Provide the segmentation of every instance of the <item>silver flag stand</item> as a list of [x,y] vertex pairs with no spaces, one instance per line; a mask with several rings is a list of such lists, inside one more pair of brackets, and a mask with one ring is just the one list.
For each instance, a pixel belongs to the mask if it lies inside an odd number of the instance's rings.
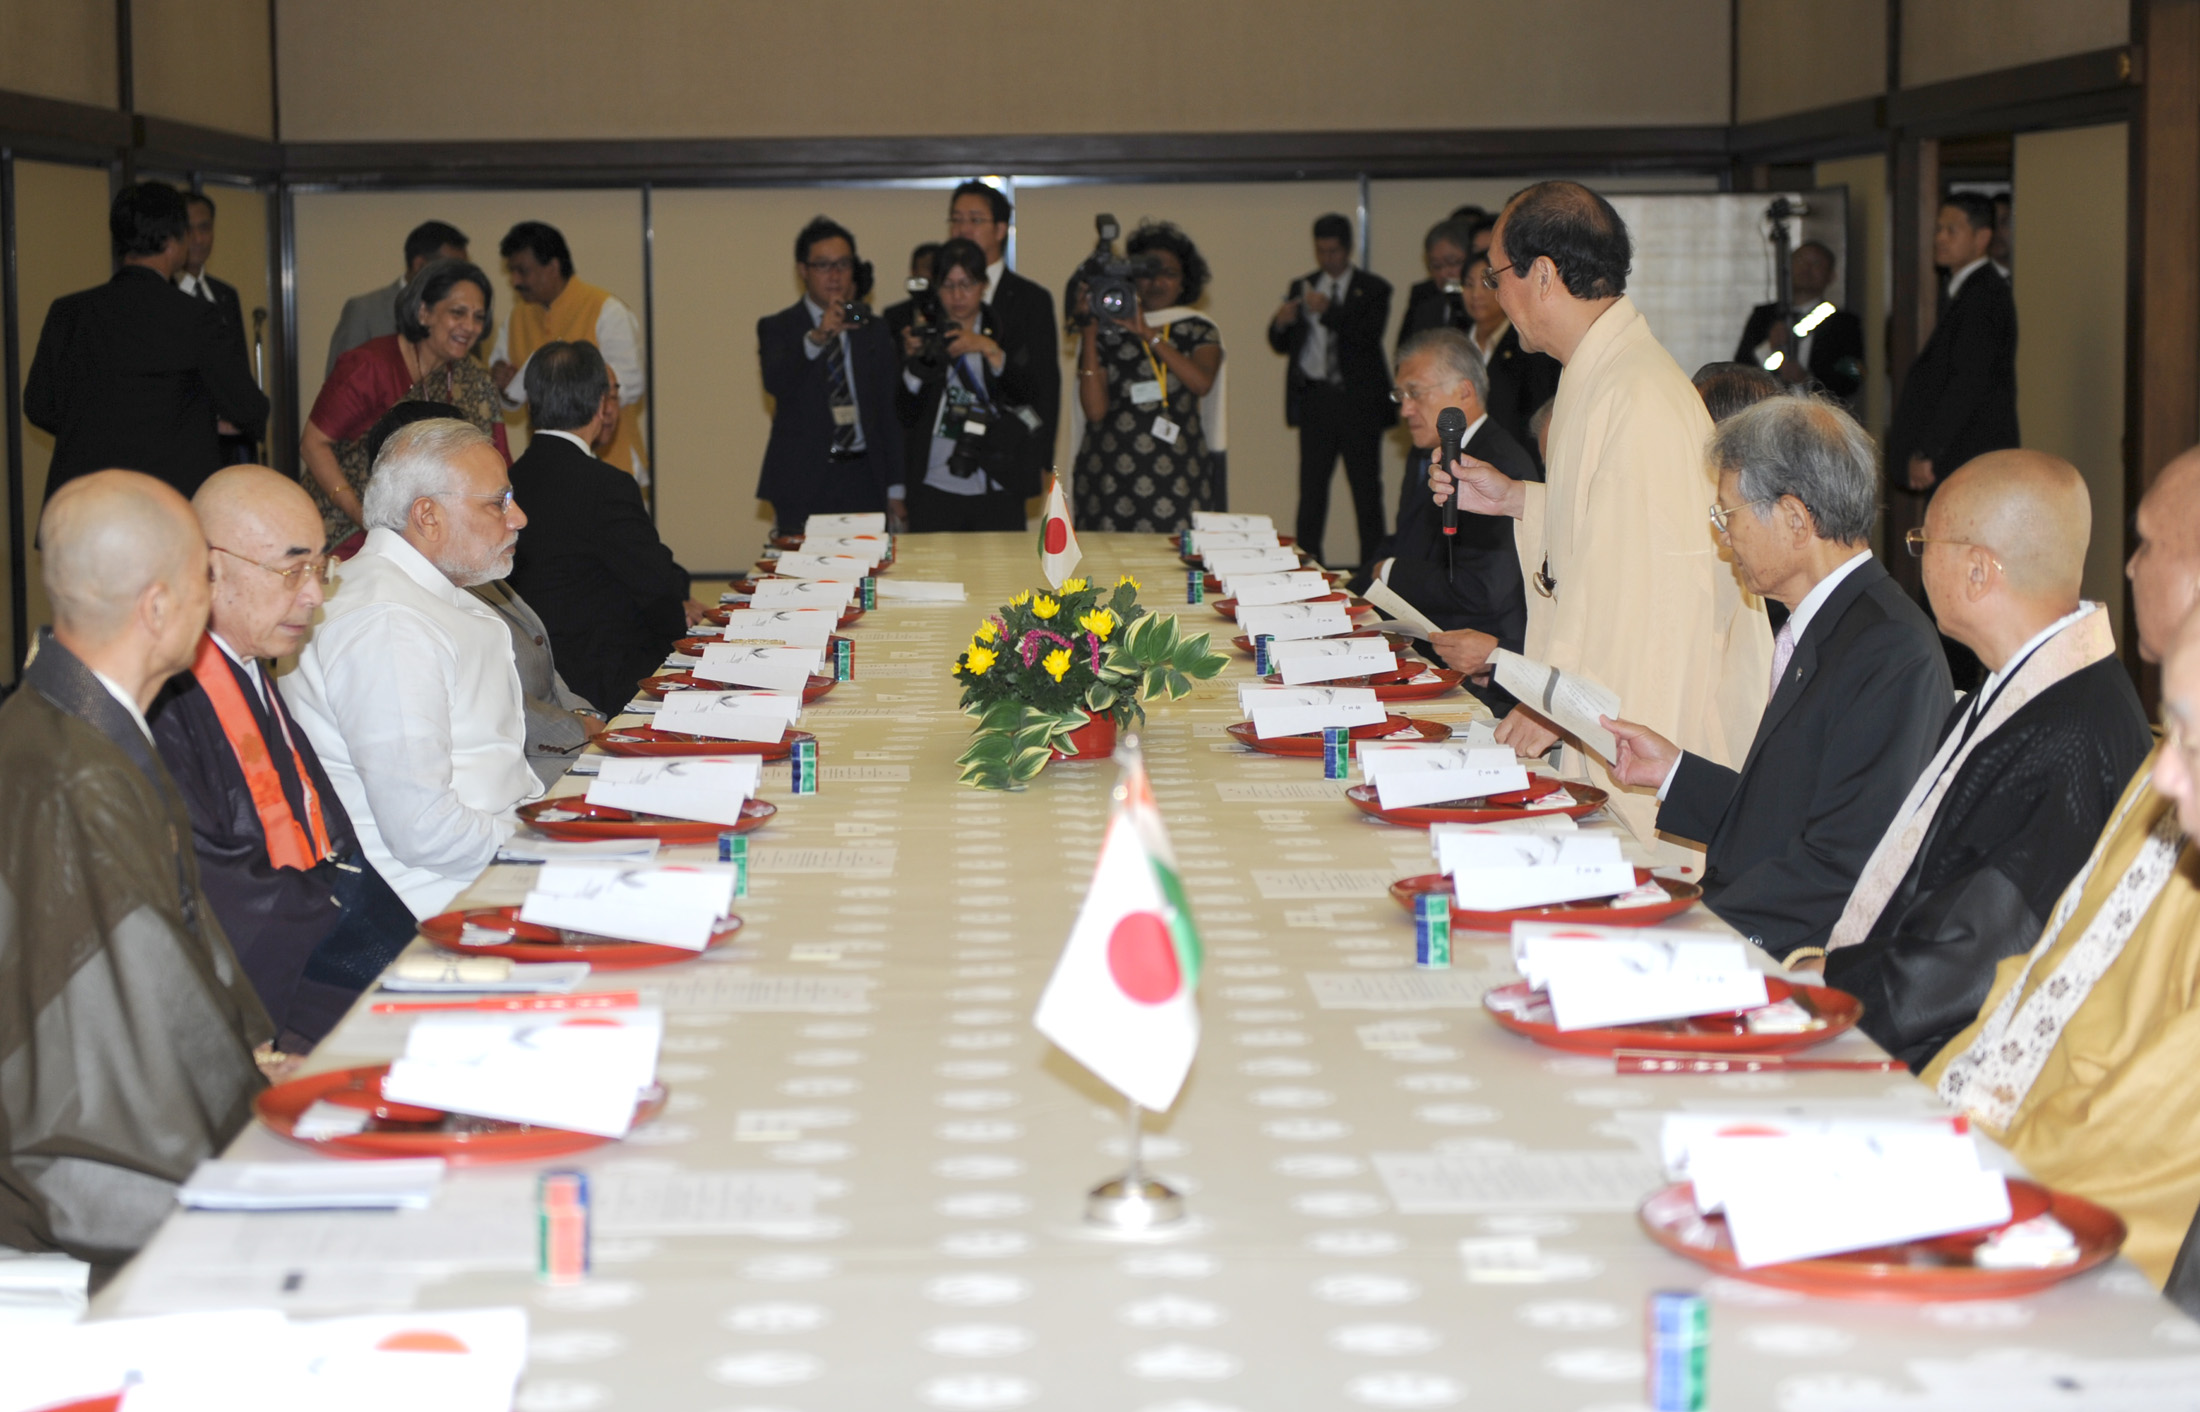
[[1100,1185],[1088,1195],[1085,1214],[1086,1223],[1120,1233],[1133,1234],[1165,1227],[1184,1219],[1185,1205],[1181,1195],[1165,1184],[1146,1176],[1141,1162],[1142,1108],[1134,1101],[1127,1103],[1127,1168],[1123,1174]]

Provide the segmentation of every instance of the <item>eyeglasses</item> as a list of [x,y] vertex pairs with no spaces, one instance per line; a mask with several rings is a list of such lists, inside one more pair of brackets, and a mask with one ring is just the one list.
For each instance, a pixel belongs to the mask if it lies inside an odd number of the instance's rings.
[[954,291],[959,292],[982,289],[986,286],[984,282],[965,279],[942,281],[937,287],[940,292]]
[[998,223],[990,212],[974,212],[967,211],[951,213],[948,219],[949,228],[968,228],[989,227]]
[[[459,492],[448,492],[443,495],[479,501],[496,506],[500,513],[507,513],[516,501],[516,492],[511,486],[499,493],[487,495]],[[445,498],[440,495],[433,498]]]
[[275,575],[284,581],[286,587],[294,591],[301,586],[303,577],[309,574],[325,586],[331,584],[335,576],[336,560],[327,554],[319,555],[285,566],[263,563],[220,546],[209,545],[210,551],[224,554]]
[[1719,532],[1723,534],[1728,531],[1730,517],[1743,509],[1776,502],[1780,497],[1775,496],[1750,501],[1736,507],[1723,507],[1715,502],[1709,509],[1709,518]]
[[1442,395],[1442,389],[1408,384],[1393,388],[1389,395],[1392,402],[1401,405],[1407,401],[1424,402],[1436,399]]
[[808,260],[804,262],[806,268],[819,273],[834,272],[847,272],[853,270],[855,262],[853,257],[843,257],[833,260]]
[[1484,288],[1493,292],[1499,289],[1499,276],[1503,273],[1517,268],[1517,263],[1509,263],[1505,266],[1487,268],[1480,277],[1480,281]]
[[1949,539],[1929,538],[1921,528],[1909,530],[1905,535],[1904,542],[1911,558],[1921,559],[1926,545],[1935,543],[1952,546],[1980,548],[1988,551],[1989,561],[1993,563],[1997,571],[2005,571],[1988,546],[1979,545],[1973,542]]

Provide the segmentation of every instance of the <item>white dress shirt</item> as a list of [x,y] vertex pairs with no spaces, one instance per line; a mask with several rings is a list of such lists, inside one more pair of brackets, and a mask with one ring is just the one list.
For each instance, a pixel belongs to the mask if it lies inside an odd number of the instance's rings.
[[493,860],[498,845],[516,831],[515,808],[544,789],[526,760],[524,705],[508,629],[497,612],[454,584],[396,532],[376,527],[326,603],[323,622],[300,654],[284,694],[353,820],[363,851],[419,918],[439,913]]
[[994,293],[998,290],[1002,276],[1007,267],[1004,253],[1003,259],[990,263],[987,267],[987,288],[984,301],[990,305]]
[[[1327,382],[1329,375],[1331,333],[1328,328],[1310,306],[1302,304],[1301,315],[1309,326],[1299,354],[1299,367],[1312,382]],[[1349,266],[1343,274],[1334,277],[1322,272],[1311,283],[1308,290],[1317,289],[1327,295],[1333,308],[1345,299],[1355,270]]]
[[218,302],[208,277],[203,274],[195,276],[187,272],[180,275],[176,282],[176,286],[180,291],[193,298],[208,303]]
[[[638,319],[616,296],[607,296],[599,313],[592,340],[619,382],[621,406],[633,406],[647,393],[648,386],[639,351],[641,341]],[[524,381],[525,364],[520,366],[502,396],[510,406],[524,406],[527,400]],[[491,355],[491,362],[508,361],[509,316],[499,330]]]

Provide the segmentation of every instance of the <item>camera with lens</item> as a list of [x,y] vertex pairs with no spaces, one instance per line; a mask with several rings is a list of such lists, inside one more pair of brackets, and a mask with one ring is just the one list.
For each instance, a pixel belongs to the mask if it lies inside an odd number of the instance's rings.
[[913,319],[907,331],[918,340],[916,349],[907,355],[907,364],[921,381],[929,381],[943,374],[950,357],[948,347],[960,330],[960,325],[948,319],[938,294],[928,279],[913,276],[905,284],[911,298]]
[[847,328],[860,328],[874,321],[876,315],[867,303],[856,301],[842,305],[842,319]]
[[[1095,217],[1097,240],[1095,248],[1072,276],[1069,318],[1074,327],[1097,321],[1104,335],[1119,327],[1116,321],[1133,317],[1138,305],[1134,280],[1152,272],[1152,261],[1140,258],[1126,258],[1116,255],[1113,244],[1120,234],[1120,226],[1112,215],[1103,213]],[[1075,294],[1081,287],[1086,297],[1086,310],[1077,309]]]

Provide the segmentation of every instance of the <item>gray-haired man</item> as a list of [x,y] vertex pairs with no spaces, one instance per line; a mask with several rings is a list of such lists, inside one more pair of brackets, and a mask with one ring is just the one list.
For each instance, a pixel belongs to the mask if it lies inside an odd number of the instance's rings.
[[1719,483],[1710,518],[1749,590],[1788,605],[1792,614],[1776,638],[1769,698],[1747,758],[1738,772],[1683,751],[1653,731],[1625,721],[1607,722],[1620,746],[1613,773],[1622,783],[1659,788],[1658,830],[1706,845],[1705,904],[1776,958],[1824,945],[1873,849],[1934,751],[1953,693],[1934,627],[1872,556],[1867,538],[1878,513],[1878,473],[1873,443],[1860,426],[1830,401],[1785,396],[1759,403],[1717,427],[1708,452]]

